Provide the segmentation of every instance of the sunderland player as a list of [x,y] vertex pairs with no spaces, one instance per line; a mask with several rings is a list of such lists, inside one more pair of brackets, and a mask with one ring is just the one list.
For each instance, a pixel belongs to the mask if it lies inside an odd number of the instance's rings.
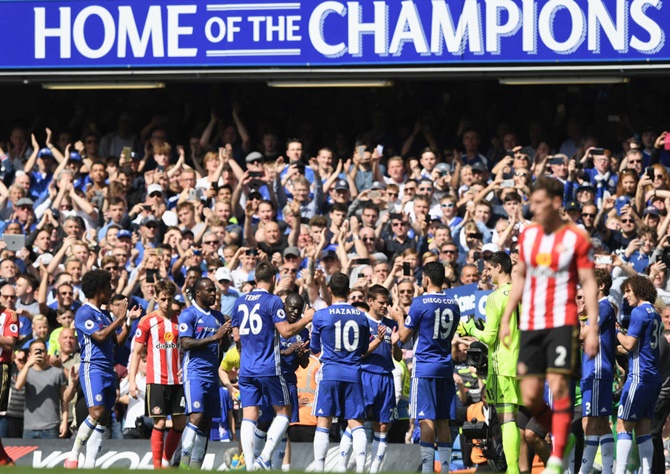
[[516,375],[520,335],[517,327],[519,311],[513,312],[510,326],[512,330],[510,348],[501,344],[499,337],[500,322],[510,296],[512,264],[510,257],[504,252],[496,252],[485,259],[483,276],[488,277],[497,288],[486,300],[486,321],[483,330],[477,328],[473,319],[468,320],[463,327],[465,333],[474,337],[488,346],[488,373],[486,385],[487,403],[494,405],[501,425],[503,448],[507,464],[507,473],[519,474],[520,434],[515,422],[520,402],[519,386]]
[[[178,315],[172,310],[176,288],[174,284],[167,280],[161,280],[155,284],[155,292],[158,309],[140,320],[136,331],[129,369],[129,392],[132,397],[137,398],[137,387],[135,381],[142,351],[146,348],[147,354],[147,379],[146,414],[154,419],[151,441],[154,469],[169,467],[174,453],[180,441],[185,425],[185,403],[183,387],[179,380],[179,373],[181,369],[181,355],[178,341],[179,333]],[[172,425],[166,439],[164,434],[167,415],[171,415]]]
[[[93,468],[99,451],[107,422],[116,401],[117,381],[113,366],[115,344],[120,345],[124,343],[128,335],[129,327],[127,323],[127,299],[114,307],[114,320],[110,319],[109,312],[100,308],[109,304],[112,295],[111,274],[104,270],[93,270],[82,275],[81,289],[88,301],[75,313],[75,326],[81,351],[81,362],[79,372],[79,379],[89,412],[88,416],[79,427],[70,455],[65,462],[65,468],[77,468],[79,455],[82,447],[86,445],[86,455],[83,468]],[[140,309],[136,307],[131,311],[139,315]]]
[[422,462],[422,472],[433,472],[434,464],[434,445],[437,434],[438,450],[443,472],[449,472],[452,446],[449,426],[450,408],[455,395],[455,386],[453,378],[452,341],[460,319],[460,311],[457,301],[441,293],[446,276],[444,266],[438,262],[429,262],[423,268],[422,285],[426,291],[424,295],[414,298],[405,321],[399,311],[391,312],[399,327],[400,341],[405,342],[416,332],[414,351],[414,369],[410,397],[410,411],[412,418],[418,420],[421,434],[420,447]]
[[361,380],[361,358],[368,350],[369,345],[370,329],[367,317],[359,310],[347,303],[349,288],[349,278],[341,273],[335,273],[328,282],[328,291],[332,297],[332,305],[317,312],[314,316],[311,337],[311,349],[314,354],[321,353],[321,378],[315,398],[313,413],[317,418],[317,424],[314,440],[315,472],[323,472],[328,447],[329,435],[333,417],[346,420],[352,435],[357,472],[363,472],[366,458],[367,440],[363,424],[365,414],[363,390]]
[[[553,433],[553,449],[545,469],[546,473],[563,474],[563,460],[571,450],[568,440],[574,410],[570,395],[570,379],[574,375],[579,351],[579,336],[576,301],[577,281],[581,282],[585,297],[586,308],[589,321],[584,338],[584,351],[590,357],[596,356],[598,348],[598,290],[594,274],[593,250],[587,235],[573,224],[562,221],[560,215],[563,193],[563,183],[551,177],[541,177],[535,183],[531,196],[531,210],[537,223],[526,227],[519,238],[519,258],[514,270],[510,298],[501,323],[500,338],[504,345],[511,347],[511,317],[521,301],[522,308],[519,326],[521,330],[519,358],[517,373],[521,380],[520,385],[523,403],[545,428]],[[545,378],[548,383],[553,399],[553,412],[543,400]]]
[[186,409],[189,419],[182,436],[182,446],[180,468],[200,468],[204,457],[212,418],[220,414],[220,406],[218,372],[222,342],[226,334],[230,333],[230,323],[224,321],[223,314],[211,308],[215,305],[217,296],[214,282],[207,278],[200,278],[194,283],[192,292],[193,304],[179,315],[179,341],[184,354],[182,363]]
[[[18,317],[15,311],[9,308],[0,305],[0,389],[0,412],[6,412],[8,404],[11,380],[11,374],[12,356],[14,348],[19,336],[19,322]],[[0,466],[13,466],[14,462],[6,452],[0,439]]]
[[617,341],[629,352],[629,371],[623,389],[618,412],[616,452],[616,474],[625,474],[627,462],[632,446],[632,433],[634,430],[640,459],[642,474],[649,474],[651,470],[653,446],[650,433],[651,421],[662,384],[660,372],[658,368],[659,356],[659,346],[664,330],[661,318],[653,305],[656,300],[657,292],[651,281],[642,275],[636,275],[625,280],[623,284],[624,297],[633,308],[627,333],[620,332],[616,334]]
[[[394,378],[392,372],[394,368],[393,358],[395,353],[398,360],[402,360],[402,353],[399,346],[395,345],[398,341],[397,324],[387,316],[390,292],[382,285],[374,285],[368,290],[367,299],[369,310],[367,314],[371,335],[370,347],[362,360],[361,375],[367,420],[373,421],[374,434],[372,448],[372,462],[370,468],[372,474],[379,472],[384,459],[387,448],[387,434],[390,423],[397,418]],[[342,437],[340,445],[340,471],[345,472],[352,442],[351,432],[348,428]]]
[[[599,350],[595,358],[583,357],[582,364],[581,392],[582,396],[582,421],[585,437],[585,444],[579,474],[590,474],[595,456],[600,444],[602,459],[602,474],[611,474],[614,456],[614,439],[609,423],[613,405],[612,392],[613,381],[615,372],[615,352],[616,344],[615,337],[616,311],[607,298],[612,284],[612,279],[607,270],[598,268],[595,273],[598,290],[599,317],[598,321],[599,329]],[[582,333],[587,328],[585,324]]]
[[[248,470],[261,469],[268,470],[273,453],[278,443],[283,439],[291,418],[291,403],[288,386],[282,374],[279,336],[288,339],[300,333],[312,320],[313,313],[310,309],[302,319],[289,324],[281,298],[273,294],[276,278],[277,268],[269,262],[260,262],[256,268],[255,273],[257,288],[251,292],[239,298],[234,304],[232,317],[233,337],[241,346],[241,358],[238,385],[240,392],[240,400],[243,406],[243,418],[240,430],[240,439]],[[268,429],[266,443],[259,457],[254,460],[254,433],[263,397],[267,398],[274,409],[276,416]]]

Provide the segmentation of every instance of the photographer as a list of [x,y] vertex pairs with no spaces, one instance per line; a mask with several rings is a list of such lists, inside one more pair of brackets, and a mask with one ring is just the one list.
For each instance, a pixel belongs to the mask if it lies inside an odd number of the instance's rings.
[[508,473],[519,473],[518,465],[520,445],[520,435],[515,422],[516,415],[520,401],[519,387],[516,378],[516,368],[519,350],[518,311],[513,312],[510,327],[512,331],[509,348],[501,344],[498,333],[502,316],[510,295],[512,263],[510,257],[504,252],[498,251],[485,258],[484,274],[498,288],[486,298],[486,325],[483,326],[471,319],[461,325],[458,332],[473,336],[488,346],[488,374],[486,384],[486,394],[488,403],[495,408],[502,431],[502,440]]

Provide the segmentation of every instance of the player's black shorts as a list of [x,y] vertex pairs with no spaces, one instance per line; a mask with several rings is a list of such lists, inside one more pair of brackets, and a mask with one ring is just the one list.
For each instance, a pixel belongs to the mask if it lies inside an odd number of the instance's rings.
[[3,414],[7,411],[9,396],[11,381],[11,364],[0,364],[0,410]]
[[529,430],[533,432],[543,439],[547,436],[547,432],[540,424],[535,417],[533,417],[526,407],[520,405],[516,418],[516,423],[518,428],[524,430]]
[[565,326],[548,329],[521,331],[517,374],[519,378],[529,376],[542,376],[549,372],[575,376],[579,357],[579,326]]
[[185,401],[183,385],[175,385],[147,384],[146,405],[146,412],[148,416],[157,417],[164,417],[168,415],[177,415],[185,413]]

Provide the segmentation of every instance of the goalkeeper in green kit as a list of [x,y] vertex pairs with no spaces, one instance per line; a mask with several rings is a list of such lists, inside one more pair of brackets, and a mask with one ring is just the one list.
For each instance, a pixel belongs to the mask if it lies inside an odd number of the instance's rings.
[[500,323],[510,296],[512,264],[510,257],[504,252],[498,251],[486,258],[483,273],[498,288],[488,296],[486,303],[486,320],[484,326],[471,319],[459,325],[459,334],[473,336],[488,346],[488,374],[486,382],[487,403],[495,407],[502,430],[502,440],[508,474],[519,474],[520,433],[515,422],[516,415],[521,400],[516,370],[520,344],[520,332],[518,328],[519,310],[515,311],[510,322],[511,335],[509,348],[505,347],[499,338]]

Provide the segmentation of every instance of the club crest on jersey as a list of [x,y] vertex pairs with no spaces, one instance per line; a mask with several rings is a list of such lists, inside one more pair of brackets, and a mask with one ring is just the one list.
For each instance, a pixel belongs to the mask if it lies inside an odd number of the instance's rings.
[[551,254],[547,253],[538,253],[536,257],[536,264],[539,266],[543,266],[547,267],[551,265]]
[[166,342],[171,342],[174,340],[174,336],[173,333],[169,332],[167,333],[165,333],[164,338]]

